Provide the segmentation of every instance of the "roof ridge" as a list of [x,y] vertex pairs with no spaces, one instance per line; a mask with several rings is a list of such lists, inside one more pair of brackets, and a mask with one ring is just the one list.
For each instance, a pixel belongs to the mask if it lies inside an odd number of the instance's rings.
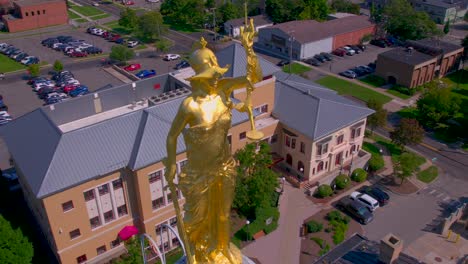
[[310,86],[314,88],[318,89],[335,94],[337,94],[337,92],[333,90],[323,87],[317,84],[317,85],[310,84],[298,82],[293,80],[286,80],[289,82],[294,82],[294,83],[299,85]]
[[47,170],[45,171],[44,176],[42,179],[42,180],[39,185],[40,186],[35,194],[36,197],[39,198],[43,197],[45,195],[38,195],[40,194],[43,187],[43,183],[47,180],[46,179],[49,175],[49,171],[51,170],[51,166],[50,165],[55,158],[57,153],[57,150],[62,141],[62,136],[63,138],[64,134],[60,134],[60,136],[56,145],[55,146],[52,157],[50,160],[48,167],[47,165]]
[[321,100],[332,102],[337,104],[351,106],[351,107],[363,109],[363,110],[370,109],[370,108],[357,105],[351,104],[347,104],[343,102],[340,102],[324,98],[321,98]]
[[303,90],[298,87],[293,86],[287,83],[287,80],[277,80],[280,82],[284,85],[288,86],[292,88],[297,91],[302,92],[300,93],[305,93],[309,96],[315,99],[320,100],[320,98],[312,94],[308,93],[308,90]]

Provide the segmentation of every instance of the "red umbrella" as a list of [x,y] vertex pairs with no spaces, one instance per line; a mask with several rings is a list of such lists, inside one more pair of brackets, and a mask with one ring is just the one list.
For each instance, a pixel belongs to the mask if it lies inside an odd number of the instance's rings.
[[131,225],[133,226],[125,226],[118,234],[119,238],[124,241],[125,241],[137,234],[138,234],[138,230],[135,226]]

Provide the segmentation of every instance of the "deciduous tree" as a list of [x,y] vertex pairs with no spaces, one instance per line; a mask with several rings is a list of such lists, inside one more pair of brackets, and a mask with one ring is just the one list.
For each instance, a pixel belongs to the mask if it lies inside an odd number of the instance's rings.
[[123,10],[122,10],[120,14],[120,18],[118,22],[120,26],[122,26],[130,29],[134,29],[137,27],[138,23],[138,17],[135,10],[132,9],[127,7]]
[[359,15],[360,13],[360,7],[359,5],[346,0],[333,0],[331,3],[331,8],[336,11],[339,12],[351,13],[354,14]]
[[28,238],[23,235],[20,229],[13,229],[10,223],[0,214],[0,263],[11,263],[26,264],[31,263],[34,252],[32,243],[28,241]]
[[394,131],[390,132],[390,137],[395,144],[402,148],[407,145],[417,144],[421,142],[424,136],[424,130],[417,120],[415,119],[403,118],[395,129]]
[[34,77],[38,76],[40,72],[40,68],[38,64],[32,64],[28,66],[28,71],[31,76]]
[[126,62],[131,59],[135,56],[134,51],[125,46],[119,45],[115,45],[113,46],[112,46],[110,55],[109,56],[111,59],[116,60],[123,62]]
[[450,20],[447,20],[444,26],[443,31],[445,34],[448,34],[450,30]]
[[374,128],[385,126],[387,119],[387,112],[383,107],[382,103],[380,103],[376,100],[374,99],[370,99],[367,104],[368,107],[376,111],[375,112],[367,118],[367,122],[372,132],[376,129]]
[[468,35],[466,35],[464,39],[461,41],[461,45],[464,47],[464,58],[465,60],[468,56],[467,57],[468,53]]
[[172,24],[189,25],[196,27],[201,27],[205,22],[205,6],[204,1],[194,0],[165,0],[161,5],[161,13],[167,21]]
[[138,31],[142,38],[150,40],[159,39],[167,30],[166,26],[163,23],[163,19],[161,13],[155,11],[151,11],[144,14],[139,18],[138,23]]
[[410,153],[403,153],[399,158],[397,162],[394,165],[394,170],[397,177],[401,179],[401,185],[404,181],[404,180],[413,175],[413,174],[417,168],[416,156],[414,154]]
[[163,38],[156,42],[156,48],[161,51],[163,52],[167,52],[170,48],[172,45],[172,43],[168,40]]

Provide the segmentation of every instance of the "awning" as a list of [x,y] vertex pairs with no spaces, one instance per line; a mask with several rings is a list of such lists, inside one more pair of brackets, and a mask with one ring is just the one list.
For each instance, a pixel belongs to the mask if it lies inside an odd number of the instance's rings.
[[138,230],[135,226],[131,225],[133,226],[125,226],[118,234],[119,238],[124,241],[128,240],[129,239],[135,235],[138,234]]

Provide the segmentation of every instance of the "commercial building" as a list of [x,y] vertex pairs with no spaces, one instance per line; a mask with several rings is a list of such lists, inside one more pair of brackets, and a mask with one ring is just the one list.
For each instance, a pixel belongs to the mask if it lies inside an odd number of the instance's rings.
[[13,1],[14,10],[13,14],[3,15],[2,20],[9,32],[13,32],[24,31],[48,26],[66,24],[68,23],[68,16],[67,12],[66,1],[62,0],[22,0],[18,1]]
[[295,60],[301,60],[312,57],[316,54],[323,52],[329,52],[343,46],[348,45],[360,44],[362,38],[366,35],[375,33],[375,25],[369,21],[369,17],[352,15],[323,22],[312,20],[291,21],[260,29],[258,36],[258,40],[254,45],[258,50],[278,57],[287,58],[291,57]]
[[419,86],[431,81],[436,78],[440,78],[451,72],[458,70],[460,66],[463,53],[463,47],[458,45],[442,41],[430,39],[415,41],[407,41],[407,47],[399,47],[380,54],[378,55],[376,63],[376,74],[384,79],[391,84],[396,84],[412,88]]
[[[237,18],[239,19],[234,19],[226,21],[224,24],[224,32],[230,36],[235,38],[239,36],[240,34],[240,28],[245,25],[245,18]],[[264,15],[259,15],[255,16],[249,17],[249,19],[253,19],[254,23],[255,29],[258,33],[259,29],[273,25],[273,23],[269,18]]]
[[[163,159],[166,155],[165,141],[170,127],[181,102],[191,91],[186,79],[194,74],[191,68],[97,92],[61,103],[43,107],[18,118],[0,129],[0,134],[4,139],[14,162],[25,198],[58,260],[62,263],[100,263],[122,252],[123,246],[116,235],[125,225],[136,225],[141,232],[149,234],[163,248],[167,251],[178,246],[176,238],[161,227],[162,222],[176,226],[176,220],[169,191],[165,187]],[[372,111],[298,76],[286,75],[271,63],[260,58],[264,79],[257,84],[252,98],[256,127],[265,134],[264,141],[269,142],[289,173],[305,182],[317,180],[360,158],[366,118]],[[245,76],[246,57],[242,45],[234,44],[217,53],[219,65],[232,65],[226,77]],[[247,144],[246,132],[251,129],[247,114],[232,111],[232,127],[228,135],[232,153]],[[177,160],[178,172],[186,163],[184,140],[179,136],[177,147]],[[244,88],[233,93],[233,100],[243,100],[247,94]],[[184,203],[184,197],[179,193],[180,202]]]

